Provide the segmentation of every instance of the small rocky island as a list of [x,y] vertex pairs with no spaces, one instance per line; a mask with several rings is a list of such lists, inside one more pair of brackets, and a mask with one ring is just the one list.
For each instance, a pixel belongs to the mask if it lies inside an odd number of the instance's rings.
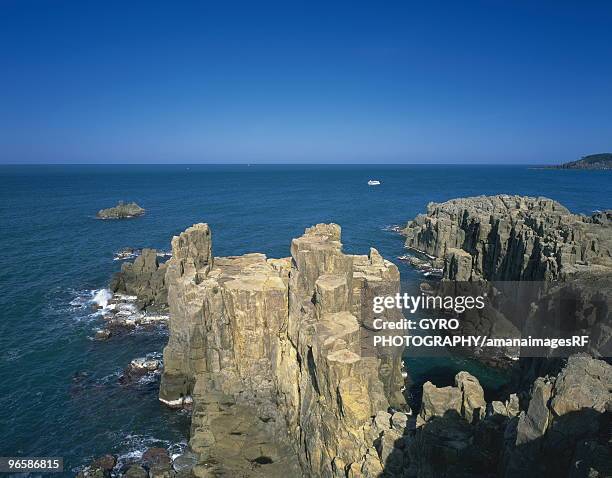
[[585,156],[578,160],[548,167],[548,169],[579,169],[602,170],[608,170],[612,169],[612,153],[600,153]]
[[102,209],[97,213],[96,217],[99,219],[124,219],[136,217],[144,215],[145,209],[141,207],[135,202],[127,203],[121,201],[115,206],[110,208]]

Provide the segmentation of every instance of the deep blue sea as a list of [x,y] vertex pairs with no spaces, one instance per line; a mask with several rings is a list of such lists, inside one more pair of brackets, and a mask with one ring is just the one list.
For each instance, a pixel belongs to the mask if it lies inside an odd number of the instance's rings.
[[[116,379],[132,358],[160,351],[168,338],[163,331],[142,331],[100,342],[90,340],[101,320],[88,305],[94,291],[104,288],[121,263],[113,260],[113,253],[126,246],[169,249],[171,237],[196,222],[208,222],[212,228],[214,254],[218,256],[258,251],[273,257],[289,256],[290,240],[312,224],[332,221],[341,224],[346,252],[366,253],[371,245],[399,265],[403,281],[418,281],[418,274],[396,258],[404,253],[402,238],[388,229],[389,225],[402,224],[424,210],[428,202],[473,195],[502,193],[546,196],[558,200],[573,211],[588,214],[597,209],[612,208],[612,172],[529,169],[524,166],[212,166],[199,165],[101,166],[0,166],[0,286],[0,456],[63,456],[69,474],[94,456],[110,452],[127,457],[155,445],[178,448],[188,435],[189,417],[183,412],[169,410],[157,403],[157,381],[123,386]],[[429,379],[439,384],[464,367],[477,374],[487,388],[494,389],[504,378],[464,359],[408,359],[409,372],[417,384]],[[147,209],[146,216],[130,220],[102,221],[94,219],[98,209],[115,205],[120,200],[135,201]],[[380,179],[382,186],[368,188],[367,179]]]

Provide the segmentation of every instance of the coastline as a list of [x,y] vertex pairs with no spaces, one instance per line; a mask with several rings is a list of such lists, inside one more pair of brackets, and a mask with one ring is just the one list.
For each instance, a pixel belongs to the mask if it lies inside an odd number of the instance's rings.
[[[208,186],[205,203],[194,199],[185,203],[185,195],[177,195],[175,200],[164,198],[168,205],[165,210],[161,202],[157,203],[155,198],[156,190],[152,190],[149,197],[141,203],[145,206],[155,205],[155,216],[147,214],[136,222],[96,222],[82,209],[87,206],[82,204],[66,206],[55,200],[44,197],[44,203],[51,204],[59,211],[64,211],[68,206],[72,212],[64,215],[75,232],[65,238],[64,234],[65,228],[52,233],[47,237],[47,241],[55,242],[63,248],[86,251],[88,255],[82,253],[71,258],[61,252],[56,256],[64,261],[63,268],[71,272],[66,275],[59,275],[57,280],[61,280],[69,287],[76,285],[75,289],[82,288],[82,284],[90,284],[97,289],[106,284],[119,265],[119,261],[112,261],[113,255],[124,247],[153,246],[159,250],[168,250],[168,231],[179,231],[183,229],[178,223],[185,224],[193,217],[201,217],[202,210],[213,219],[213,223],[223,222],[227,226],[215,228],[217,248],[220,256],[240,254],[246,252],[263,249],[271,257],[282,257],[287,254],[288,238],[295,237],[295,218],[308,214],[313,206],[319,207],[323,204],[329,204],[337,200],[329,191],[337,189],[342,193],[347,190],[361,191],[360,176],[368,176],[372,174],[359,168],[354,172],[340,170],[339,175],[316,189],[325,193],[323,200],[308,196],[295,203],[299,209],[279,213],[279,217],[274,219],[281,226],[268,230],[270,222],[258,222],[266,219],[259,215],[253,215],[246,230],[243,222],[243,216],[234,218],[221,208],[213,209],[210,205],[223,203],[236,204],[230,196],[224,196],[221,187],[227,187],[227,182],[220,182],[218,186],[212,183]],[[371,192],[363,185],[363,198],[359,200],[361,211],[354,219],[346,209],[341,212],[349,224],[344,228],[349,238],[346,242],[351,251],[360,252],[366,251],[370,245],[381,245],[381,254],[392,260],[405,252],[400,236],[383,231],[383,224],[396,224],[408,220],[424,210],[427,203],[436,199],[436,194],[424,187],[416,191],[407,191],[404,185],[418,183],[428,184],[429,178],[438,178],[435,167],[431,171],[421,167],[421,176],[415,177],[415,171],[409,168],[406,175],[395,180],[392,176],[383,178],[384,187],[378,197],[387,198],[383,203],[368,201]],[[129,333],[99,344],[86,339],[92,335],[92,328],[98,324],[85,316],[75,329],[71,323],[73,319],[64,322],[62,335],[71,334],[71,330],[78,331],[93,348],[81,354],[90,354],[91,360],[82,364],[70,366],[69,377],[77,370],[88,371],[90,379],[85,380],[85,392],[80,392],[79,398],[73,399],[66,411],[77,410],[83,406],[87,406],[94,397],[93,391],[98,390],[95,376],[100,378],[115,372],[113,368],[103,367],[103,363],[109,362],[108,351],[117,356],[117,370],[121,370],[136,357],[140,357],[153,350],[148,344],[148,334]],[[584,188],[577,187],[574,192],[566,187],[564,194],[570,194],[563,202],[575,209],[587,212],[594,206],[605,210],[605,192],[608,184],[595,182],[592,186],[593,192],[585,194]],[[95,456],[110,452],[120,455],[133,452],[129,447],[130,440],[119,437],[114,440],[115,445],[98,440],[101,446],[94,451],[79,452],[82,458],[72,461],[74,468],[86,465]],[[99,179],[101,185],[111,183],[120,188],[129,188],[138,183],[135,179],[142,176],[144,169],[135,168],[134,176],[123,179],[125,185],[117,178],[113,168],[108,168],[109,173]],[[143,411],[152,418],[145,418],[153,423],[153,408],[157,400],[156,393],[150,393],[151,404],[135,402],[128,406],[131,414],[137,415]],[[523,168],[510,168],[506,170],[520,175],[516,182],[538,193],[546,192],[539,188],[539,178],[532,183],[525,179]],[[498,190],[507,188],[501,183],[495,167],[486,174],[487,169],[477,169],[480,174],[485,174],[490,187]],[[403,279],[411,282],[419,280],[420,274],[401,262],[396,261]],[[416,364],[423,369],[409,370],[411,375],[418,377],[417,381],[422,384],[430,373],[427,367],[432,366],[426,361],[421,361]],[[183,186],[188,188],[193,198],[198,198],[196,193],[205,176],[196,176],[191,183],[181,179]],[[133,391],[118,392],[110,386],[106,386],[101,393],[120,394],[121,400],[134,401]],[[278,196],[270,191],[254,202],[252,210],[257,212],[257,207],[266,202],[274,202]],[[37,282],[37,277],[25,274],[21,276],[35,287],[46,287],[49,279],[45,276],[43,282]],[[80,276],[83,264],[86,260],[92,275],[84,277]],[[112,419],[113,427],[120,431],[125,426],[121,419]],[[457,167],[457,172],[465,171],[466,178],[472,177],[474,169]],[[21,230],[16,215],[8,218],[12,222],[14,230]],[[156,437],[161,439],[171,429],[164,425],[165,432],[154,431]],[[18,300],[14,306],[10,306],[6,309],[9,317],[15,316],[14,307],[19,305]],[[163,411],[164,423],[171,423],[175,418]],[[288,184],[293,176],[290,170],[285,175]],[[411,211],[405,212],[405,206],[400,209],[397,204],[407,204]],[[46,215],[51,227],[55,218],[51,215]],[[437,384],[445,383],[446,377],[439,376]],[[98,195],[105,195],[104,187],[100,185]],[[99,200],[94,206],[86,208],[95,210],[98,204],[105,203]],[[559,189],[554,183],[549,186],[550,190]],[[236,175],[236,181],[240,180],[244,185],[244,178]],[[134,196],[144,196],[146,192],[142,190]],[[15,364],[26,363],[21,359],[17,358]],[[253,176],[252,180],[256,186],[258,176]],[[14,246],[7,244],[7,249],[16,250]],[[67,184],[73,180],[62,180],[62,184]],[[51,290],[47,296],[50,300],[53,296]],[[15,194],[13,199],[24,200]],[[149,337],[156,336],[161,332],[157,331]],[[400,168],[395,174],[404,174]],[[151,436],[147,430],[142,436]],[[281,196],[289,197],[288,193],[282,193]],[[120,446],[127,446],[127,449],[120,450]],[[96,368],[105,369],[95,373]],[[36,195],[31,200],[36,204]],[[240,207],[249,207],[241,202]],[[132,393],[132,400],[127,399]],[[360,191],[351,194],[362,194]],[[549,191],[547,195],[554,197]],[[140,396],[136,388],[136,396]]]

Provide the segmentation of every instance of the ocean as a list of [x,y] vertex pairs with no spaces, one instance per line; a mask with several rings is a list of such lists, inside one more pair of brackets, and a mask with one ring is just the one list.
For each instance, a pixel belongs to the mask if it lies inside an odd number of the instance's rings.
[[[502,193],[551,197],[575,212],[589,214],[594,210],[612,208],[612,172],[532,169],[525,166],[250,165],[104,165],[76,166],[0,166],[0,242],[2,262],[0,269],[0,456],[62,456],[67,477],[96,456],[112,452],[127,461],[151,446],[163,446],[177,453],[185,446],[189,427],[189,414],[165,408],[157,400],[158,375],[153,375],[126,386],[118,382],[121,372],[134,357],[159,355],[168,337],[164,329],[140,330],[102,342],[92,340],[95,329],[101,325],[101,317],[90,307],[96,292],[106,287],[113,273],[121,267],[113,258],[114,253],[125,247],[152,247],[169,251],[171,237],[196,222],[208,222],[213,232],[213,252],[216,256],[263,252],[270,257],[288,257],[290,241],[311,224],[334,221],[342,226],[346,252],[365,254],[371,245],[399,266],[404,283],[417,283],[421,275],[396,258],[404,253],[402,237],[389,229],[425,211],[427,203],[465,196]],[[445,357],[434,359],[407,358],[409,373],[417,386],[427,379],[444,386],[458,370],[467,369],[478,376],[488,392],[503,384],[504,376],[463,358]],[[102,221],[95,218],[97,210],[115,205],[120,200],[135,201],[146,209],[144,217],[118,221]],[[367,185],[369,179],[379,179],[382,184],[374,188]]]

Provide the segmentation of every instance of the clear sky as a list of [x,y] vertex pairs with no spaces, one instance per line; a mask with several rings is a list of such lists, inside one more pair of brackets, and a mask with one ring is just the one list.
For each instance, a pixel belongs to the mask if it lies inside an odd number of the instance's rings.
[[463,1],[289,1],[121,1],[0,0],[0,163],[91,163],[222,162],[547,163],[572,160],[589,153],[612,151],[612,1],[467,0]]

